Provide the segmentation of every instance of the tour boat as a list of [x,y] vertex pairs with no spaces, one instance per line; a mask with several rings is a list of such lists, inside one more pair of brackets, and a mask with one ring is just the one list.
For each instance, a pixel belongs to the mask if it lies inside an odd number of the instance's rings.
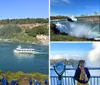
[[35,52],[35,50],[31,48],[22,48],[20,44],[14,51],[14,53],[19,53],[30,54],[34,54]]

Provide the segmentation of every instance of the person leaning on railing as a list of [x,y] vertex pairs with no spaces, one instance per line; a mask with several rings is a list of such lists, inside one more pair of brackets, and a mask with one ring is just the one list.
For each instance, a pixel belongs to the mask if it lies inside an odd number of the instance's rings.
[[84,60],[80,60],[77,68],[75,73],[74,78],[77,82],[77,85],[89,85],[88,82],[90,78],[90,73],[88,69],[89,68],[86,68],[84,64],[85,64],[85,61]]

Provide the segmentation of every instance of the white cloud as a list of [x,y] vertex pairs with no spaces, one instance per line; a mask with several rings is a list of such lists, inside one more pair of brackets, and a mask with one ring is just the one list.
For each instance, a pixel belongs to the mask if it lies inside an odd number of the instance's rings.
[[73,53],[68,53],[66,54],[54,55],[49,58],[52,59],[68,59],[66,60],[72,59],[81,60],[79,59],[83,59],[85,58],[79,55],[81,54]]
[[59,55],[54,55],[49,58],[51,59],[65,59],[63,56]]
[[[84,59],[84,57],[79,54],[75,53],[71,53],[73,54],[69,54],[68,58],[70,59],[81,60],[79,59]],[[67,57],[67,56],[66,55],[66,57]]]
[[51,0],[51,4],[57,3],[61,3],[61,2],[69,4],[72,2],[69,0]]
[[100,62],[100,42],[96,42],[92,44],[93,48],[90,52],[89,51],[88,58],[90,63],[95,66],[99,66]]

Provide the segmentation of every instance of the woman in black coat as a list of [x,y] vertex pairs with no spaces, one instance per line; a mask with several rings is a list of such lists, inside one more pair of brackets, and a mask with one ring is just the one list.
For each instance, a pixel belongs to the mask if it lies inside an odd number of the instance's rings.
[[84,66],[85,62],[84,60],[80,60],[78,65],[78,69],[77,67],[74,77],[74,78],[77,82],[77,85],[89,85],[88,82],[90,78],[90,74],[88,68],[87,68]]

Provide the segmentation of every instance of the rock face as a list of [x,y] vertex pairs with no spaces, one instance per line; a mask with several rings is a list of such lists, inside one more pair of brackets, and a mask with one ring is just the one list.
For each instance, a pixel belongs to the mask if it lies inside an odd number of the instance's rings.
[[68,16],[67,21],[71,22],[75,22],[70,18]]
[[70,22],[72,22],[74,21],[70,18],[66,16],[52,16],[51,15],[50,20],[66,20]]
[[51,23],[50,28],[51,26],[51,30],[52,30],[54,34],[59,34],[60,32],[56,27],[56,25]]
[[57,28],[55,24],[51,23],[51,26],[50,26],[53,33],[56,34],[68,35],[68,33],[62,32],[60,32]]
[[76,17],[79,21],[84,21],[95,22],[100,23],[100,15],[98,16],[88,16]]

